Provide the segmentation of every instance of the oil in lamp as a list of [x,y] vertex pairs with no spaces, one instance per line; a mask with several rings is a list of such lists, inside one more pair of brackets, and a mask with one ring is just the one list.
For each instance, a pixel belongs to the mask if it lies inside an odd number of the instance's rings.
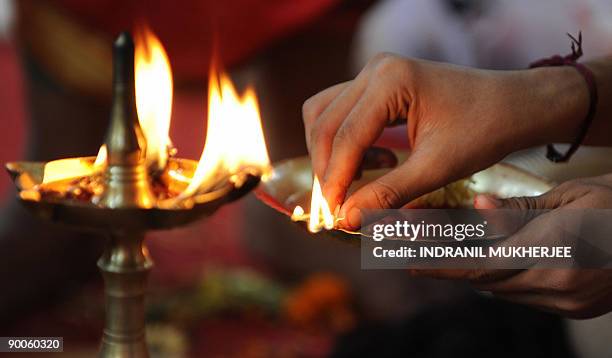
[[[266,170],[267,155],[254,93],[248,92],[242,100],[236,94],[228,78],[211,73],[208,126],[205,147],[200,162],[168,156],[165,145],[169,124],[163,125],[165,132],[156,136],[149,123],[144,131],[140,123],[146,123],[149,115],[158,115],[155,105],[160,101],[156,98],[147,98],[143,91],[171,91],[171,76],[169,72],[157,77],[146,77],[147,67],[154,72],[159,63],[149,57],[150,62],[135,61],[135,48],[131,35],[125,31],[115,40],[113,54],[113,94],[109,128],[104,143],[97,157],[68,158],[47,162],[13,162],[7,164],[7,168],[18,189],[18,200],[36,215],[51,221],[104,233],[108,238],[108,245],[97,263],[105,282],[106,316],[100,354],[104,357],[148,357],[148,352],[145,340],[145,297],[147,277],[153,265],[144,241],[145,233],[150,230],[166,229],[187,224],[201,217],[210,215],[223,204],[240,198],[255,187]],[[232,121],[242,121],[241,125],[248,127],[248,141],[231,131]],[[249,155],[227,149],[239,141],[243,148],[249,140],[257,142],[258,148],[245,148]],[[164,157],[151,157],[150,153],[164,154]],[[259,158],[247,158],[255,154]]]

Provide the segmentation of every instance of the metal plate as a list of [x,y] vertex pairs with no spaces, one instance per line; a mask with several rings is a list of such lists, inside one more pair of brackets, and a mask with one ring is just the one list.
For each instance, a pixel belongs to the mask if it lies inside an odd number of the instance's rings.
[[[310,192],[312,187],[312,170],[310,158],[305,156],[279,162],[274,167],[273,173],[266,181],[261,183],[255,193],[260,200],[272,208],[290,217],[295,206],[299,205],[305,208],[309,207]],[[508,164],[500,163],[473,175],[473,180],[468,186],[477,193],[488,193],[503,198],[518,196],[528,196],[539,195],[551,189],[554,183]],[[353,183],[349,189],[350,193],[370,182],[388,173],[391,169],[378,169],[364,171],[361,178]],[[354,238],[360,236],[337,230],[332,230],[325,233],[338,238]],[[400,164],[407,158],[408,153],[404,151],[394,151]],[[305,227],[302,222],[297,225]]]
[[[38,216],[44,219],[72,226],[88,229],[119,230],[133,230],[137,231],[166,229],[187,224],[201,217],[210,215],[224,204],[238,199],[253,189],[259,181],[259,177],[254,177],[245,171],[246,178],[241,186],[237,188],[229,181],[221,183],[210,192],[195,195],[191,198],[193,205],[186,208],[110,208],[100,207],[88,202],[83,202],[76,200],[29,200],[18,193],[18,200],[28,209]],[[13,162],[6,165],[7,170],[19,191],[31,189],[42,182],[45,162]],[[197,165],[196,161],[178,158],[170,158],[171,162],[188,171],[193,172]],[[65,161],[74,160],[88,160],[93,162],[94,157],[61,159]]]

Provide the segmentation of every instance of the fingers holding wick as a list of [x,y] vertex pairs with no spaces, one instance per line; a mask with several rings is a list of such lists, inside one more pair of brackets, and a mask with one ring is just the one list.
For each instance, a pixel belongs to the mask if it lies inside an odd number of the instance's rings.
[[383,176],[365,185],[350,195],[342,205],[339,214],[340,217],[345,219],[338,223],[345,229],[350,230],[357,230],[361,225],[361,209],[394,209],[402,207],[414,199],[425,193],[434,189],[438,181],[435,176],[426,177],[421,174],[423,169],[423,164],[419,163],[418,155],[416,156],[410,156],[406,161]]

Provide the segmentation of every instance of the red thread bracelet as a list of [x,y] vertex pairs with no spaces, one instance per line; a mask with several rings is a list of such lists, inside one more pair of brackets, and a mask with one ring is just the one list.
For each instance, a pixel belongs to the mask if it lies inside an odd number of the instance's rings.
[[547,145],[547,150],[546,157],[553,162],[567,162],[582,143],[594,118],[598,100],[597,88],[595,78],[592,72],[584,65],[576,62],[582,55],[582,35],[580,31],[577,39],[570,34],[568,34],[572,42],[571,47],[572,53],[565,56],[556,55],[549,58],[539,60],[530,64],[529,68],[560,66],[573,66],[583,77],[588,87],[590,100],[588,112],[579,130],[578,135],[565,154],[559,153],[552,144]]

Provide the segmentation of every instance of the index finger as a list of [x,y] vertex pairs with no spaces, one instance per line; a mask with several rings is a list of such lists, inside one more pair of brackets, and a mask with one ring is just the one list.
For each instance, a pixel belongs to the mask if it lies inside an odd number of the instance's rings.
[[310,153],[310,145],[312,128],[321,115],[338,95],[349,85],[351,81],[346,81],[330,87],[312,96],[305,101],[302,107],[302,114],[305,132],[306,143]]
[[332,143],[331,153],[327,162],[323,183],[323,192],[331,207],[341,204],[352,181],[361,163],[366,150],[372,145],[381,134],[387,122],[386,111],[382,106],[380,101],[376,101],[377,96],[373,95],[373,88],[369,87],[357,102],[337,131]]

